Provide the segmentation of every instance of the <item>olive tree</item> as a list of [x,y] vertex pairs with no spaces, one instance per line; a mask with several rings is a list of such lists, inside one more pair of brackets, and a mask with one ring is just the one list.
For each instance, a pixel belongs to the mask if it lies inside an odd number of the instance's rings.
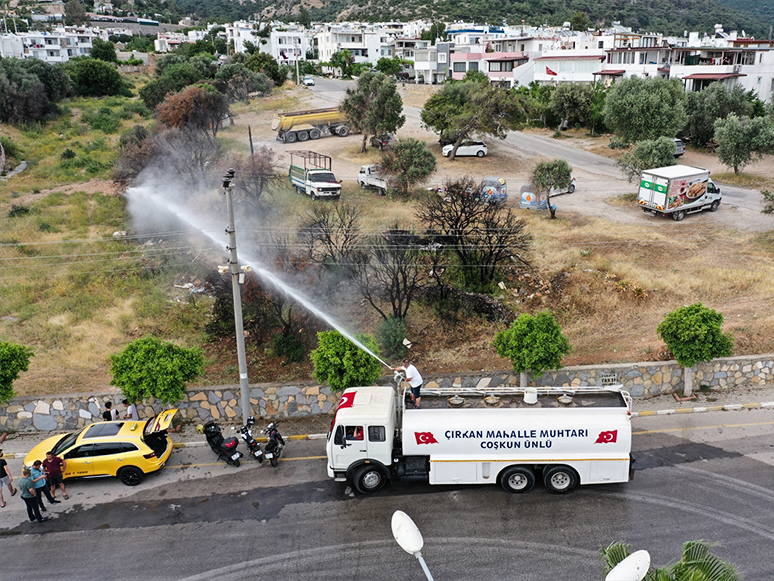
[[561,118],[560,128],[572,123],[580,123],[585,124],[590,120],[595,93],[595,90],[591,86],[574,83],[561,83],[552,94],[549,106],[556,115]]
[[722,82],[713,82],[703,91],[687,93],[686,112],[688,119],[685,129],[690,136],[692,144],[696,146],[704,146],[714,135],[714,125],[717,119],[725,119],[729,114],[733,113],[740,117],[752,115],[753,107],[741,85],[735,85],[729,90]]
[[724,357],[732,355],[733,349],[733,337],[722,333],[723,315],[699,302],[689,306],[681,307],[667,315],[657,328],[657,332],[674,356],[678,363],[684,367],[684,394],[687,396],[692,394],[692,367],[701,361],[707,362],[718,357]]
[[737,176],[744,167],[761,159],[764,153],[771,151],[774,147],[774,127],[769,119],[765,117],[759,117],[752,119],[731,114],[724,119],[718,119],[715,123],[715,139],[718,144],[716,152],[720,161],[727,166],[732,168]]
[[527,387],[527,371],[536,377],[541,377],[545,371],[561,368],[561,363],[563,356],[570,352],[571,348],[568,338],[561,333],[562,329],[548,309],[533,316],[523,312],[512,324],[509,328],[496,334],[493,344],[499,356],[510,359],[515,372],[520,373],[520,387]]
[[131,401],[142,401],[152,398],[159,399],[165,403],[171,403],[184,399],[186,383],[198,377],[203,371],[205,359],[201,348],[186,348],[150,336],[138,339],[127,345],[121,353],[111,355],[111,372],[113,376],[111,384],[120,388],[125,397]]
[[685,111],[685,94],[679,80],[673,79],[631,77],[614,84],[608,91],[605,103],[605,124],[620,138],[631,143],[646,139],[655,139],[662,136],[672,137],[685,125],[687,118]]
[[[373,356],[336,331],[318,332],[319,347],[311,352],[311,358],[314,365],[314,376],[318,381],[328,384],[332,391],[342,391],[350,387],[373,384],[381,375],[381,363]],[[378,356],[379,349],[373,337],[369,335],[359,335],[354,338],[374,354]]]
[[551,219],[555,219],[556,208],[551,204],[551,189],[564,190],[569,187],[572,181],[572,171],[570,166],[565,160],[559,159],[554,160],[541,162],[536,165],[532,173],[531,182],[535,189],[546,193],[549,211]]
[[641,141],[636,144],[631,152],[626,152],[614,162],[630,183],[646,169],[670,166],[677,164],[674,156],[675,150],[675,141],[668,137],[659,137],[658,139]]
[[7,342],[0,342],[0,402],[6,402],[17,395],[13,389],[13,384],[19,377],[20,373],[29,370],[30,357],[34,356],[34,352],[30,347]]

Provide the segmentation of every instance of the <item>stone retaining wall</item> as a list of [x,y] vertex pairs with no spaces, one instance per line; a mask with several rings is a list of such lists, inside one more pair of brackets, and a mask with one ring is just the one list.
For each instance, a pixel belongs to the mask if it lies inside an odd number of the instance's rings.
[[[125,412],[120,393],[106,391],[96,394],[76,394],[15,398],[6,405],[0,405],[0,431],[50,431],[73,430],[100,419],[106,401],[111,401],[121,415]],[[538,380],[530,378],[530,386],[589,386],[619,383],[635,397],[648,397],[681,391],[683,387],[683,369],[674,361],[596,366],[575,366],[548,373]],[[293,417],[332,412],[338,398],[328,387],[312,384],[285,385],[255,384],[249,389],[253,415],[271,418]],[[727,390],[739,386],[763,386],[774,382],[774,355],[724,358],[697,365],[694,371],[694,387],[707,386],[713,390]],[[180,410],[178,417],[193,423],[205,422],[213,419],[222,423],[241,423],[242,411],[240,407],[238,385],[188,389],[186,398],[175,406]],[[518,385],[519,377],[511,371],[490,371],[473,374],[451,374],[426,377],[426,387],[467,387],[490,388]],[[137,405],[141,418],[148,418],[167,407],[157,400]],[[379,383],[390,383],[392,376],[384,376]]]

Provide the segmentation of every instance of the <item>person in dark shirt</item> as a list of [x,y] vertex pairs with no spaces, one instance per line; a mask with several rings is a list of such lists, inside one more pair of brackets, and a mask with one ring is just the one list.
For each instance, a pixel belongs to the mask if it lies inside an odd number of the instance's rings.
[[16,493],[16,489],[12,486],[13,478],[10,471],[7,466],[7,462],[3,457],[3,450],[0,448],[0,508],[4,508],[6,505],[2,490],[6,486],[13,497]]

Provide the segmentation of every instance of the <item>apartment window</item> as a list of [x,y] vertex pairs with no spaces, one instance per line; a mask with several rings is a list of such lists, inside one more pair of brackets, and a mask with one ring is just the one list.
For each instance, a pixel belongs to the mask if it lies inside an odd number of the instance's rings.
[[447,62],[447,54],[445,53],[438,53],[437,58],[437,62],[443,64]]
[[464,62],[457,62],[453,63],[453,71],[456,72],[464,72],[466,71],[465,64]]
[[763,77],[759,76],[757,78],[757,84],[759,84],[759,86],[762,82],[762,78]]
[[525,44],[521,44],[521,52],[525,52]]
[[514,62],[511,61],[507,62],[489,62],[489,70],[493,72],[505,72],[512,71],[514,67]]
[[761,52],[759,60],[759,64],[762,64],[763,56],[763,55]]
[[479,69],[479,63],[477,62],[471,62],[470,61],[468,70],[471,71],[478,71]]
[[602,40],[598,41],[598,49],[603,49],[604,47],[604,41],[600,41]]

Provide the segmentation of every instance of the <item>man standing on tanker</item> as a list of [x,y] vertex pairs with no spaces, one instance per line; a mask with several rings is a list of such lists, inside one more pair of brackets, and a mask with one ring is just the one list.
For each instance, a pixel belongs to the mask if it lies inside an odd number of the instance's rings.
[[408,358],[405,358],[401,367],[393,368],[393,371],[403,371],[405,374],[405,381],[408,382],[411,389],[412,399],[416,409],[420,409],[421,399],[421,388],[423,384],[423,378],[415,366],[414,366]]

